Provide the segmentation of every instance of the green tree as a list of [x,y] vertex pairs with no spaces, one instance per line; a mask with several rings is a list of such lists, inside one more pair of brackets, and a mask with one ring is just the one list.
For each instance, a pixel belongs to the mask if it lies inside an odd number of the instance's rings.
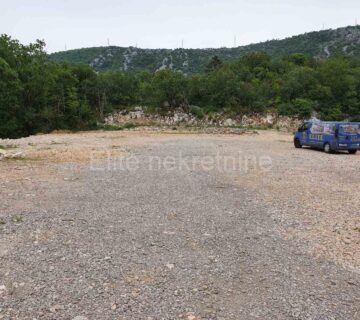
[[206,67],[206,72],[208,73],[218,69],[222,67],[223,66],[223,62],[220,60],[218,56],[214,56],[210,61]]
[[20,136],[22,133],[22,129],[23,123],[22,114],[20,106],[21,89],[21,84],[15,71],[11,69],[7,62],[4,59],[0,58],[0,137],[4,138],[8,137],[13,138]]
[[147,97],[145,102],[158,108],[162,112],[171,111],[177,108],[182,108],[187,111],[189,106],[188,99],[188,79],[181,73],[168,70],[163,70],[155,73],[155,74],[147,85],[143,86]]
[[292,102],[284,103],[279,106],[279,113],[283,115],[292,116],[296,116],[302,119],[308,119],[312,116],[311,115],[315,108],[316,104],[315,102],[307,99],[299,98],[295,98]]

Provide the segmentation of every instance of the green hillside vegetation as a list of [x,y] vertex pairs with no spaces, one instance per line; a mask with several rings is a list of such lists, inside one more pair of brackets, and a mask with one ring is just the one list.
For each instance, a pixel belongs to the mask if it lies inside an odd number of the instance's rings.
[[242,55],[253,52],[263,52],[273,57],[280,57],[297,53],[302,53],[308,57],[323,58],[327,58],[340,55],[353,56],[360,56],[360,26],[348,26],[350,27],[308,33],[281,40],[275,40],[233,48],[205,49],[143,49],[132,47],[125,48],[112,46],[108,47],[100,47],[79,49],[55,53],[50,55],[52,60],[65,62],[75,64],[87,64],[99,71],[132,71],[134,72],[148,70],[153,71],[164,69],[169,69],[181,71],[186,74],[192,74],[204,72],[209,61],[213,56],[217,56],[224,62],[231,61],[237,59]]
[[146,71],[136,72],[110,71],[98,73],[89,66],[63,63],[50,59],[44,50],[44,43],[40,41],[29,45],[23,45],[3,34],[0,38],[0,137],[18,137],[60,129],[80,130],[96,128],[106,114],[140,105],[146,107],[149,112],[168,113],[180,108],[193,113],[199,117],[216,112],[231,116],[260,112],[277,112],[285,115],[308,118],[314,110],[322,120],[360,120],[360,59],[352,56],[337,56],[326,59],[318,59],[299,53],[281,56],[271,56],[265,53],[249,53],[241,56],[231,62],[224,61],[219,57],[208,58],[203,74],[187,75],[181,72],[167,69],[156,72]]

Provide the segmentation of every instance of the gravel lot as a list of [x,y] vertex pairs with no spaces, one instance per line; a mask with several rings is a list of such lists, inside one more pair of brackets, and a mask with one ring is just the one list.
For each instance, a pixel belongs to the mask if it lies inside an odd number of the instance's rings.
[[238,319],[242,320],[261,319],[360,319],[360,187],[360,155],[335,154],[331,155],[308,149],[293,149],[290,134],[269,131],[238,135],[167,133],[132,131],[128,132],[93,132],[78,134],[51,134],[10,141],[0,141],[2,145],[14,144],[14,150],[23,152],[24,158],[0,160],[0,319],[73,319],[77,320],[120,319]]

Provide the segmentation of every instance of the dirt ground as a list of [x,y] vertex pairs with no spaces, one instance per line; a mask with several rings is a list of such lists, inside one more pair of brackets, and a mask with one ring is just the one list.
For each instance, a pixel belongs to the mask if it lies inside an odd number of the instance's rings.
[[[273,203],[279,210],[279,218],[284,237],[307,243],[309,252],[332,260],[360,272],[360,218],[359,214],[360,202],[360,155],[350,156],[345,153],[330,155],[312,149],[295,150],[292,146],[292,135],[283,132],[267,131],[258,131],[258,134],[249,133],[242,135],[198,135],[190,133],[191,138],[198,139],[223,140],[227,142],[218,151],[229,156],[239,154],[239,148],[231,146],[231,141],[240,141],[243,143],[240,153],[249,156],[251,166],[251,156],[267,155],[271,157],[272,169],[265,172],[252,167],[245,172],[241,170],[232,170],[229,176],[243,187],[261,192],[265,200]],[[9,150],[15,153],[21,151],[23,158],[0,162],[1,184],[1,195],[4,200],[13,193],[21,193],[22,197],[1,203],[2,210],[11,210],[20,214],[23,210],[31,210],[32,203],[31,198],[41,196],[46,204],[46,193],[55,191],[65,185],[64,181],[73,179],[57,174],[56,164],[65,164],[75,170],[78,166],[105,159],[127,156],[135,146],[155,144],[174,139],[189,139],[189,134],[175,132],[127,131],[125,132],[87,132],[75,134],[61,133],[42,135],[2,142],[1,144],[13,146]],[[39,194],[35,194],[31,191],[35,183],[43,186],[38,189]],[[261,143],[261,149],[255,142]]]
[[[2,266],[0,273],[5,272],[4,278],[9,277],[7,284],[3,284],[0,276],[0,300],[6,294],[11,281],[8,269],[17,262],[9,263],[9,252],[16,249],[26,241],[45,242],[54,237],[54,230],[48,229],[28,234],[9,230],[27,223],[28,217],[40,211],[52,211],[56,206],[62,207],[66,195],[79,193],[79,202],[90,182],[84,178],[84,171],[93,166],[102,166],[106,172],[118,161],[134,156],[143,157],[145,151],[155,156],[158,149],[178,157],[177,151],[187,153],[191,145],[211,150],[211,156],[218,156],[224,163],[228,159],[236,159],[238,166],[217,166],[210,168],[196,166],[189,171],[205,173],[241,190],[249,202],[246,206],[263,208],[273,225],[272,232],[286,243],[293,245],[300,254],[316,261],[325,261],[351,273],[357,280],[360,273],[360,154],[350,155],[345,153],[329,154],[307,148],[295,149],[292,144],[292,135],[284,132],[270,131],[251,132],[238,135],[230,134],[201,134],[174,131],[162,132],[138,129],[130,131],[107,132],[59,133],[40,135],[14,140],[0,140],[0,145],[6,148],[6,152],[16,154],[14,158],[0,160],[0,256]],[[35,312],[14,313],[0,303],[0,319],[21,318],[21,316],[35,316]],[[50,306],[51,315],[42,314],[44,319],[63,318],[54,316],[63,306]],[[201,319],[189,311],[178,315],[187,319]],[[142,281],[129,275],[132,281],[153,282],[152,278],[146,275]],[[158,174],[167,176],[172,180],[172,170]],[[305,313],[298,317],[284,317],[284,319],[305,319]],[[208,319],[222,319],[214,315],[202,317]],[[191,157],[197,157],[196,148],[192,148]],[[351,285],[356,286],[359,293],[358,282],[351,280]],[[263,159],[266,163],[265,169],[259,164]],[[76,212],[76,200],[70,205]],[[169,261],[167,269],[175,268]],[[355,306],[359,297],[353,297]],[[12,284],[16,289],[21,284]],[[233,318],[230,314],[223,319]],[[243,204],[239,198],[239,208]]]

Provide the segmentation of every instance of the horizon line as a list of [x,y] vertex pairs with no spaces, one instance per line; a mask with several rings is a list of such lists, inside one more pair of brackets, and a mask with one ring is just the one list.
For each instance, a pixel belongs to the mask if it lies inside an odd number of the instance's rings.
[[85,49],[100,48],[136,48],[142,50],[209,50],[228,49],[232,49],[244,47],[256,44],[260,44],[272,41],[279,41],[288,39],[312,33],[320,32],[324,32],[332,30],[345,29],[350,27],[354,28],[356,27],[360,27],[360,25],[358,24],[349,25],[340,27],[317,30],[310,31],[282,38],[278,38],[270,39],[258,42],[253,42],[237,46],[208,47],[204,48],[197,47],[185,47],[169,48],[163,47],[153,48],[139,47],[136,45],[123,46],[119,45],[102,45],[98,46],[80,47],[72,49],[68,49],[47,53],[52,54],[65,52]]

